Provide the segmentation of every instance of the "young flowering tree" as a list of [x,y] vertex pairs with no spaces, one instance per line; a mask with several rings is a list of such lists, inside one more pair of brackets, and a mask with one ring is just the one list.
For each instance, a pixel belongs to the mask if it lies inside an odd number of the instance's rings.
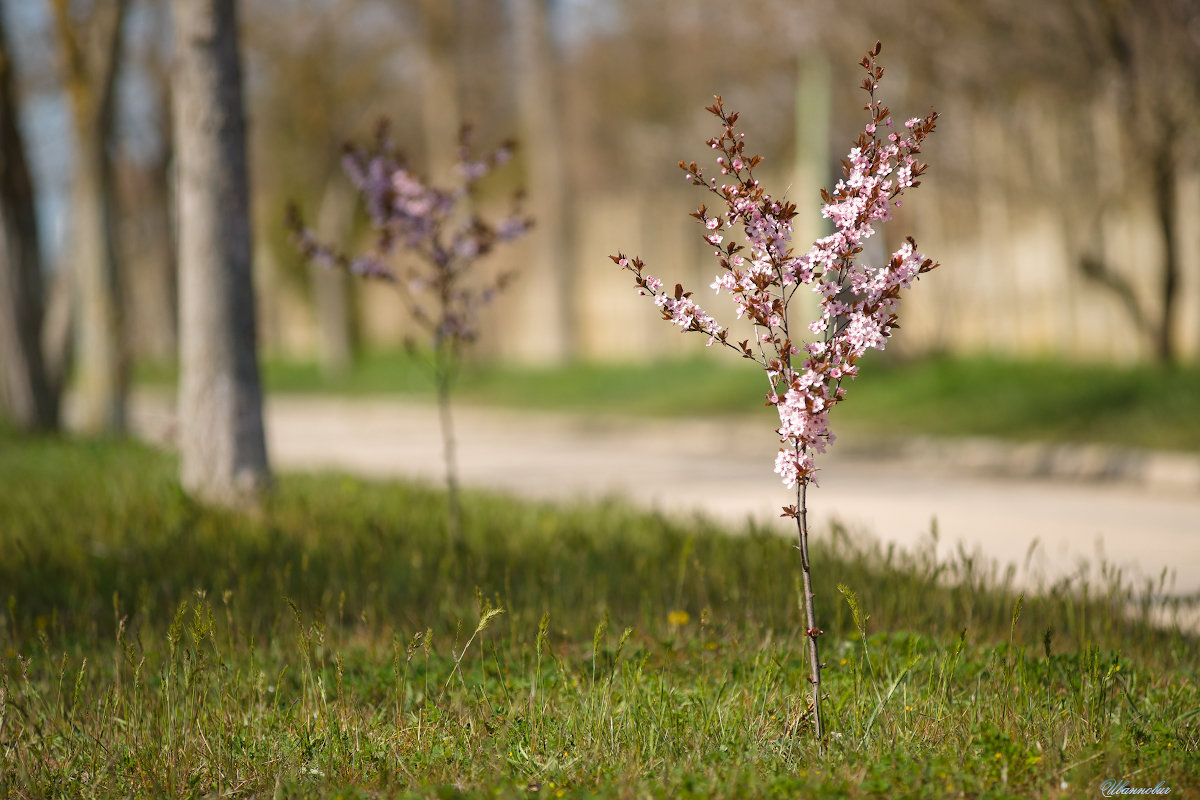
[[389,136],[387,121],[381,121],[371,147],[345,146],[344,169],[362,196],[373,233],[372,246],[365,252],[352,256],[320,241],[304,224],[295,206],[289,210],[289,223],[296,245],[304,257],[316,264],[385,283],[397,291],[410,316],[428,336],[429,365],[435,381],[445,459],[448,506],[448,534],[452,544],[461,545],[461,513],[450,397],[463,349],[479,337],[479,313],[510,281],[514,273],[506,271],[489,280],[476,275],[475,264],[501,243],[512,241],[526,232],[533,222],[521,212],[520,195],[514,195],[510,215],[492,222],[477,214],[469,201],[478,181],[511,159],[514,146],[510,141],[479,155],[471,147],[469,127],[462,130],[455,168],[457,182],[451,189],[434,186],[408,167]]
[[[715,197],[716,211],[703,204],[694,214],[722,269],[710,287],[731,296],[738,317],[751,321],[755,338],[731,343],[728,330],[693,301],[692,294],[677,284],[672,292],[663,291],[662,281],[645,272],[643,261],[620,253],[611,259],[633,273],[638,293],[652,297],[665,319],[687,332],[697,332],[755,362],[764,370],[768,389],[765,399],[778,410],[781,446],[774,467],[787,487],[796,490],[796,503],[783,508],[783,516],[796,520],[802,570],[813,723],[818,740],[824,741],[825,731],[821,710],[821,668],[818,649],[819,636],[811,583],[807,490],[817,477],[814,456],[825,452],[834,437],[829,428],[829,411],[845,398],[845,383],[858,374],[858,361],[868,349],[883,349],[896,324],[900,292],[919,276],[938,266],[918,252],[911,237],[880,266],[860,262],[864,244],[900,204],[903,192],[916,186],[928,166],[917,159],[923,141],[934,129],[938,113],[909,119],[900,129],[876,94],[884,71],[875,61],[882,47],[878,42],[860,63],[867,73],[861,85],[869,97],[867,125],[843,163],[843,176],[831,192],[822,189],[823,216],[835,223],[835,232],[814,242],[806,252],[796,252],[791,241],[795,206],[768,195],[753,174],[762,158],[746,155],[743,134],[735,130],[738,114],[726,111],[719,96],[708,110],[722,122],[722,134],[706,143],[720,154],[715,160],[722,179],[709,178],[698,164],[679,162],[689,181]],[[789,314],[798,291],[817,293],[821,312],[804,330],[798,330]]]

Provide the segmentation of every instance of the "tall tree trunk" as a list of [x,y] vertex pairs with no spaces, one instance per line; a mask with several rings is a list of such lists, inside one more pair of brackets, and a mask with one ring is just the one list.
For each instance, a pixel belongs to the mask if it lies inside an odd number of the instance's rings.
[[177,53],[173,98],[178,177],[180,320],[180,372],[179,405],[181,480],[185,490],[206,501],[229,505],[253,503],[270,480],[262,418],[262,400],[257,360],[247,155],[235,0],[173,0]]
[[122,341],[123,321],[120,303],[120,287],[112,233],[111,204],[113,197],[106,149],[101,142],[83,140],[78,143],[79,159],[71,188],[72,238],[70,248],[72,267],[76,272],[74,283],[76,320],[77,392],[79,403],[78,425],[85,431],[123,432],[126,427],[127,366]]
[[534,340],[522,344],[523,355],[539,361],[560,362],[571,360],[577,352],[574,263],[571,257],[571,209],[564,149],[562,116],[556,80],[554,47],[550,29],[548,0],[511,0],[519,64],[518,87],[524,159],[530,183],[531,208],[536,224],[531,236],[531,246],[534,250],[531,267],[519,281],[517,290],[527,303],[520,318],[527,320],[540,320],[544,327],[533,330]]
[[[55,0],[52,4],[65,62],[65,82],[72,109],[76,165],[70,198],[72,233],[70,253],[74,279],[78,371],[79,423],[82,430],[120,432],[126,428],[127,368],[123,345],[119,282],[111,213],[114,200],[109,147],[115,120],[115,99],[128,0],[117,0],[104,7],[104,18],[94,16],[82,25],[72,20],[67,0]],[[101,45],[91,53],[85,49],[80,27],[100,24],[106,35],[91,40]]]
[[41,345],[43,317],[42,257],[39,244],[33,188],[23,141],[19,132],[17,106],[13,85],[12,66],[3,13],[0,13],[0,371],[0,402],[13,423],[23,429],[55,429],[59,420],[58,394],[47,375]]

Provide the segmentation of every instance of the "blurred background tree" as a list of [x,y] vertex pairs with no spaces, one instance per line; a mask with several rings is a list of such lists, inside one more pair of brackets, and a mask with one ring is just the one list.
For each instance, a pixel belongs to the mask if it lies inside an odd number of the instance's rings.
[[[898,228],[913,229],[926,250],[948,265],[914,303],[898,353],[983,351],[1109,361],[1194,360],[1200,352],[1200,231],[1189,222],[1200,214],[1199,103],[1200,6],[1191,0],[986,0],[966,5],[945,0],[869,0],[846,7],[797,0],[747,0],[735,7],[709,0],[262,0],[246,6],[241,28],[245,50],[257,298],[263,351],[289,358],[317,358],[333,374],[346,369],[360,347],[396,347],[410,330],[397,307],[331,273],[310,272],[287,244],[282,211],[292,198],[310,203],[323,235],[353,245],[364,229],[339,168],[341,141],[366,135],[384,112],[410,161],[436,180],[461,122],[474,123],[481,146],[514,134],[522,141],[518,171],[539,226],[520,254],[526,276],[487,314],[495,335],[482,356],[541,363],[676,355],[688,345],[644,318],[624,283],[605,266],[605,254],[619,248],[642,253],[657,273],[686,282],[709,281],[711,268],[687,212],[695,202],[674,163],[703,156],[707,104],[716,92],[741,111],[767,184],[801,205],[803,237],[820,234],[818,189],[835,181],[843,148],[862,120],[854,73],[859,52],[881,38],[897,113],[945,112],[924,196]],[[0,0],[9,22],[15,80],[12,97],[29,148],[47,288],[61,285],[61,275],[82,276],[74,316],[79,346],[73,408],[91,426],[120,427],[123,352],[145,362],[171,359],[176,326],[171,171],[179,152],[164,123],[171,93],[166,68],[172,49],[163,4],[146,0]],[[500,186],[478,203],[499,202],[513,186]],[[68,252],[65,240],[93,242]]]
[[179,225],[180,344],[179,425],[181,481],[183,488],[202,500],[227,505],[255,504],[270,480],[263,423],[252,271],[253,250],[245,115],[236,0],[175,0],[172,6],[176,51],[172,82],[173,130],[177,147],[176,171]]
[[123,432],[127,423],[128,364],[123,344],[123,311],[115,239],[115,208],[112,149],[116,115],[117,84],[124,58],[123,47],[128,0],[101,2],[52,0],[51,4],[59,50],[60,79],[69,105],[74,158],[70,188],[70,266],[73,291],[77,362],[78,424],[87,431]]
[[[1026,202],[1053,214],[1071,265],[1082,279],[1118,305],[1125,319],[1120,332],[1140,337],[1140,352],[1167,363],[1184,351],[1195,353],[1195,342],[1181,344],[1181,331],[1196,328],[1197,273],[1195,259],[1196,229],[1184,223],[1181,206],[1194,201],[1200,111],[1200,4],[1187,0],[1075,0],[1047,4],[1026,0],[988,0],[968,7],[943,0],[920,0],[899,6],[876,2],[865,12],[906,33],[898,40],[923,83],[933,83],[970,102],[974,116],[984,115],[993,136],[1005,132],[991,161],[1002,166],[986,180],[1001,196],[998,202],[1011,206]],[[955,161],[958,182],[979,181],[978,163]],[[992,221],[1010,216],[1006,210],[996,209]],[[1147,243],[1129,247],[1134,237]]]
[[0,8],[0,305],[0,405],[17,428],[29,430],[58,428],[59,408],[57,387],[47,368],[42,346],[43,312],[43,261],[38,229],[37,213],[25,145],[18,123],[18,108],[8,31],[4,13]]

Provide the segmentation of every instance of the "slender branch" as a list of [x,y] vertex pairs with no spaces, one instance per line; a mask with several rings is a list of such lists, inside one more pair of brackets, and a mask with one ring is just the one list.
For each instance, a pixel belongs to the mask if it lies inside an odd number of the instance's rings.
[[1136,328],[1152,341],[1155,335],[1155,327],[1139,303],[1133,284],[1123,276],[1113,270],[1102,256],[1084,254],[1078,258],[1078,266],[1083,276],[1109,292],[1118,299]]
[[823,632],[817,627],[814,596],[812,585],[809,551],[809,530],[807,516],[806,498],[808,482],[801,482],[797,488],[798,512],[796,516],[798,539],[798,547],[801,557],[804,607],[806,622],[806,637],[810,672],[809,676],[815,733],[824,748],[825,742],[825,733],[823,716],[821,710],[821,666],[817,639]]
[[447,491],[448,534],[451,545],[455,547],[461,546],[463,542],[461,515],[461,503],[456,456],[456,446],[451,405],[451,395],[454,360],[452,353],[446,352],[447,344],[443,343],[435,356],[435,377],[437,389],[437,399],[442,437]]

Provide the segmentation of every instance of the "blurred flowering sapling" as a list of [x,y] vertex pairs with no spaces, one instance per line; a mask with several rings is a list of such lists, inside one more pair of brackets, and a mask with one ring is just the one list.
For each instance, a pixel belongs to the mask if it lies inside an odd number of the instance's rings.
[[[710,287],[731,296],[738,317],[753,324],[753,338],[731,343],[729,331],[699,306],[680,284],[665,292],[662,281],[647,273],[642,260],[620,253],[611,259],[634,274],[638,294],[651,297],[665,320],[753,361],[766,373],[766,402],[778,409],[780,448],[774,466],[787,488],[796,490],[796,503],[783,508],[783,515],[796,521],[802,572],[813,728],[819,741],[826,740],[821,708],[821,669],[809,555],[807,489],[816,479],[815,455],[823,453],[834,438],[829,428],[829,411],[845,398],[845,384],[858,374],[858,361],[869,348],[882,350],[895,327],[901,290],[938,265],[920,254],[911,236],[880,266],[860,262],[864,244],[876,231],[875,225],[889,220],[904,191],[916,188],[927,165],[917,160],[924,140],[935,128],[936,110],[898,125],[876,94],[884,70],[876,61],[882,47],[878,42],[862,61],[868,122],[843,163],[843,176],[831,192],[822,189],[823,213],[837,229],[799,253],[792,246],[792,223],[796,206],[768,195],[753,174],[762,158],[745,154],[744,135],[735,129],[739,114],[726,111],[719,96],[708,110],[721,121],[722,133],[706,143],[716,152],[720,181],[695,163],[679,162],[689,181],[713,197],[715,210],[702,204],[694,214],[722,269]],[[800,291],[815,293],[819,299],[819,315],[800,329],[789,313]]]
[[388,284],[397,292],[412,319],[427,336],[428,363],[435,381],[444,449],[448,505],[448,534],[452,544],[461,545],[461,513],[450,397],[464,348],[479,337],[479,311],[510,283],[513,273],[509,270],[490,278],[481,274],[477,262],[501,243],[512,241],[528,231],[533,221],[522,213],[519,193],[513,197],[509,215],[493,222],[479,214],[470,200],[477,183],[511,159],[514,145],[509,142],[481,155],[472,150],[469,127],[463,129],[454,169],[456,181],[449,189],[435,186],[408,166],[390,138],[387,121],[382,121],[370,147],[345,146],[344,169],[363,198],[372,233],[368,250],[353,256],[317,239],[294,206],[289,210],[289,223],[297,248],[310,262]]

